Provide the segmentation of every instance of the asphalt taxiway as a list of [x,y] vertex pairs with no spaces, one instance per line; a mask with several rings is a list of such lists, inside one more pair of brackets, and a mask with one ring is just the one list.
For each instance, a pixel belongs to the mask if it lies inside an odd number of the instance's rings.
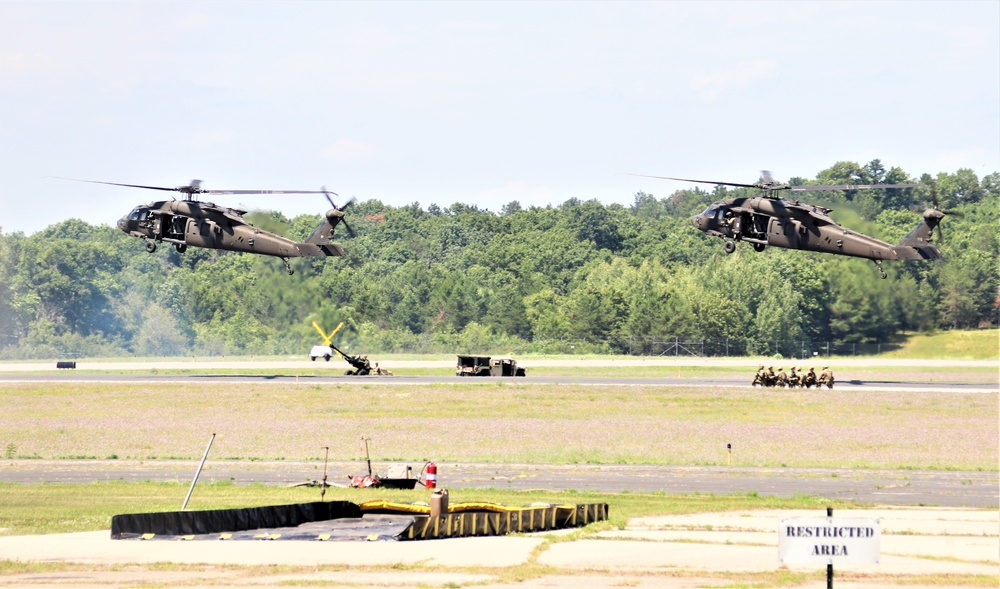
[[[520,490],[627,492],[658,492],[678,494],[756,494],[789,497],[800,494],[867,504],[906,506],[914,505],[980,508],[997,508],[1000,504],[1000,480],[997,472],[976,471],[745,467],[741,466],[594,465],[586,464],[455,463],[438,463],[439,485],[454,488],[490,488]],[[198,464],[180,460],[67,460],[15,459],[0,461],[0,481],[32,483],[60,482],[81,483],[116,481],[189,481]],[[322,480],[322,463],[317,461],[209,460],[199,479],[201,483],[222,482],[237,484],[295,485]],[[346,486],[349,475],[367,473],[367,466],[361,462],[331,462],[327,465],[331,484]],[[374,464],[376,473],[386,473],[391,463]],[[423,465],[411,465],[416,472]]]
[[[409,376],[348,376],[342,375],[186,374],[108,373],[82,372],[46,372],[0,373],[0,382],[17,383],[44,383],[53,382],[70,383],[171,384],[223,382],[238,384],[254,384],[258,383],[331,385],[360,383],[399,386],[445,384],[472,384],[489,385],[497,383],[497,379],[460,377],[447,375]],[[601,377],[579,376],[530,376],[522,378],[503,379],[511,383],[588,386],[660,386],[683,387],[752,388],[746,378],[734,377]],[[899,381],[850,379],[836,382],[835,391],[878,391],[937,392],[967,394],[996,394],[999,388],[995,383],[951,381]]]

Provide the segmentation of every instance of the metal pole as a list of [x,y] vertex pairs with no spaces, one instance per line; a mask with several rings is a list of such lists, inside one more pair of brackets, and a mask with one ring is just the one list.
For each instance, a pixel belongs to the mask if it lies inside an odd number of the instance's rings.
[[[834,575],[833,566],[832,562],[827,564],[827,589],[833,589],[833,581]],[[832,518],[833,514],[833,508],[828,506],[827,511],[827,517]]]
[[207,446],[204,454],[190,487],[182,506],[182,511],[186,510],[189,501],[204,465],[213,442],[216,434],[212,433],[211,437]]
[[372,474],[372,469],[371,464],[368,444],[369,438],[361,437],[364,442],[367,462],[369,476],[373,475]]
[[321,502],[324,500],[327,483],[327,467],[329,448],[328,446],[324,447],[325,452],[324,465],[324,473],[321,488]]

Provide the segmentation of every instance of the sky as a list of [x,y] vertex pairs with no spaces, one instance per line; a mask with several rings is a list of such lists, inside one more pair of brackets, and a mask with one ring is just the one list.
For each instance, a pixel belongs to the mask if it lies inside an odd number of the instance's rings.
[[[0,231],[33,233],[70,218],[111,225],[125,212],[167,193],[58,180],[54,176],[169,187],[200,179],[207,189],[328,190],[393,206],[465,203],[496,212],[515,199],[523,206],[556,206],[572,198],[630,205],[639,190],[663,199],[688,184],[625,175],[631,173],[750,183],[766,168],[778,179],[811,178],[840,160],[898,167],[913,177],[970,168],[980,177],[1000,170],[1000,1],[822,2],[287,2],[0,2]],[[322,195],[213,196],[220,205],[278,210],[289,216],[326,211]]]

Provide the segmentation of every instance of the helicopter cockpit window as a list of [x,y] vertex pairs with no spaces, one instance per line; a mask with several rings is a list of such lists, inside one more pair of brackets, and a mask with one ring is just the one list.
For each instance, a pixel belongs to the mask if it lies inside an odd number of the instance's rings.
[[134,209],[130,214],[128,218],[132,221],[135,221],[139,219],[139,211],[138,209]]

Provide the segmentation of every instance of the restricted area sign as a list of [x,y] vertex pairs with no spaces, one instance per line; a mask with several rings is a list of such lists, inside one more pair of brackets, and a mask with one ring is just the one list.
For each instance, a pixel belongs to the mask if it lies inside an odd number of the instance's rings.
[[779,534],[780,562],[787,564],[839,565],[844,564],[878,564],[880,555],[880,519],[855,518],[813,517],[809,518],[786,518],[781,520]]

